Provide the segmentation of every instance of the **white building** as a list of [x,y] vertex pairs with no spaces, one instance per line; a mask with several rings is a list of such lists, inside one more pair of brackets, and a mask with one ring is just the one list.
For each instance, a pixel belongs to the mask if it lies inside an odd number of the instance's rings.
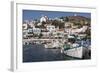
[[66,28],[68,29],[65,28],[64,30],[66,34],[67,34],[71,35],[72,33],[72,28]]
[[62,30],[55,30],[57,31],[53,32],[54,37],[57,38],[59,37],[62,38],[64,37],[64,31]]
[[41,17],[40,20],[41,24],[43,22],[46,22],[46,18],[45,17]]
[[33,29],[32,28],[28,28],[27,32],[29,33],[33,33]]
[[52,32],[56,30],[54,25],[47,25],[47,27],[46,27],[49,32]]
[[34,24],[32,20],[29,24],[30,27],[34,27]]
[[88,26],[83,26],[82,28],[82,32],[85,32],[87,30]]
[[38,34],[38,36],[41,32],[41,29],[39,28],[33,28],[33,32],[34,34]]
[[65,27],[68,27],[73,26],[73,23],[69,22],[66,22],[65,25]]
[[25,30],[29,27],[28,26],[27,24],[23,24],[22,26],[24,31]]
[[78,28],[72,30],[72,33],[76,34],[74,33],[79,33],[83,32],[83,33],[87,30],[88,26],[83,26],[83,27],[78,29]]
[[23,30],[23,38],[27,38],[28,32],[28,30]]
[[50,32],[42,32],[43,36],[44,37],[46,38],[51,36],[49,36],[50,34]]
[[41,24],[43,22],[47,22],[47,20],[49,20],[48,16],[45,16],[43,14],[41,18],[40,19]]

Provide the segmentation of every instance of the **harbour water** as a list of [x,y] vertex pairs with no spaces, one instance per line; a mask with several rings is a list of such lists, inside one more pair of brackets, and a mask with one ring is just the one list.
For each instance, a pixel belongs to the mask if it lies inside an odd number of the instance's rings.
[[59,61],[63,60],[61,61],[66,60],[77,60],[77,58],[70,57],[63,54],[62,54],[60,49],[51,49],[43,48],[45,47],[41,44],[36,44],[32,45],[34,44],[31,44],[27,45],[23,45],[23,62],[35,62],[48,61]]

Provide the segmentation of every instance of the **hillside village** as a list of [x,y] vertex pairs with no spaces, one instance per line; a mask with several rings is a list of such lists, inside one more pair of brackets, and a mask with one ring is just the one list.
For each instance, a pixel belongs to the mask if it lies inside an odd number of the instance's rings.
[[37,39],[57,39],[57,38],[59,39],[66,38],[71,35],[80,36],[84,37],[85,38],[91,38],[90,35],[91,37],[90,29],[91,31],[90,23],[91,25],[90,19],[82,16],[72,16],[66,17],[68,16],[62,17],[51,19],[47,16],[43,16],[39,19],[33,20],[29,21],[29,20],[24,21],[22,26],[23,32],[23,39],[28,39],[32,38]]

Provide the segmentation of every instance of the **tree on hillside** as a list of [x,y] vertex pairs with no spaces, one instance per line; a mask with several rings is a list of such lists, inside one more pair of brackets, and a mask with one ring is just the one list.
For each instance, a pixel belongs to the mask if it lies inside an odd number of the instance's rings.
[[54,25],[57,29],[57,27],[62,28],[64,28],[64,23],[60,21],[56,20],[54,20],[52,21],[52,25]]

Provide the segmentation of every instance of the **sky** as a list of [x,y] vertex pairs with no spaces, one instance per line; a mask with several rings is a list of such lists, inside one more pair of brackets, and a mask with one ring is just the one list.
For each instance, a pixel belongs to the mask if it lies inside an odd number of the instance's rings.
[[79,12],[81,13],[77,12],[65,12],[51,11],[46,11],[32,10],[23,10],[23,22],[25,20],[29,20],[40,19],[42,15],[45,15],[49,17],[50,18],[54,18],[64,16],[75,16],[73,15],[77,14],[77,16],[82,16],[86,17],[91,18],[91,13],[85,13]]

